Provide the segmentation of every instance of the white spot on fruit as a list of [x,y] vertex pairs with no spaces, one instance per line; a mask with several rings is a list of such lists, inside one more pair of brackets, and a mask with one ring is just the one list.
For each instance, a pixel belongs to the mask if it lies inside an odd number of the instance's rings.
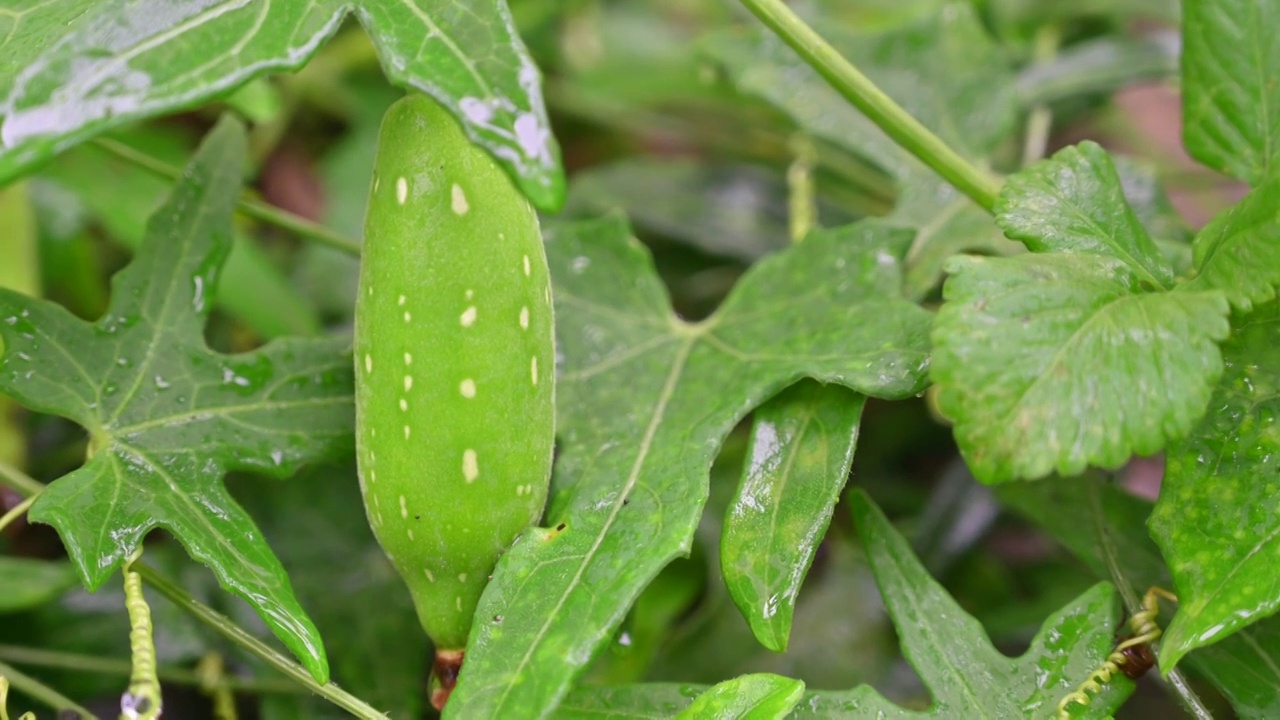
[[432,572],[428,569],[424,567],[423,570],[425,575],[429,581],[433,583],[435,582],[435,578]]
[[407,412],[408,408],[408,404],[407,399],[401,398],[399,402],[399,406],[401,410]]
[[527,330],[529,326],[529,311],[527,307],[522,307],[519,316],[519,323],[521,328]]
[[403,519],[407,519],[408,515],[407,504],[405,495],[399,495],[399,503],[400,513]]
[[404,388],[405,392],[409,392],[412,388],[413,384],[413,377],[409,375],[405,375],[404,380]]
[[365,367],[367,372],[372,372],[372,358],[370,354],[366,353],[364,360]]
[[476,384],[473,379],[467,378],[460,383],[459,388],[460,393],[463,397],[470,398],[474,398],[476,394]]
[[399,295],[398,300],[398,305],[402,306],[406,304],[407,299],[405,295]]
[[403,429],[404,433],[404,437],[406,440],[410,438],[411,433],[411,429],[409,425],[405,425]]
[[461,598],[460,596],[456,596],[455,601],[455,606],[457,611],[461,611]]
[[531,274],[531,264],[530,259],[528,255],[523,255],[523,265],[524,275],[528,278]]
[[405,323],[410,323],[412,319],[410,312],[406,311],[403,314],[403,319]]
[[479,476],[478,459],[475,450],[471,449],[466,449],[463,454],[462,471],[467,484],[472,482]]
[[369,478],[370,484],[376,483],[376,472],[370,469]]
[[452,185],[451,194],[451,207],[454,213],[460,216],[466,214],[469,210],[469,204],[465,192],[457,183]]
[[538,383],[538,360],[536,355],[531,358],[531,374],[532,384],[536,386]]
[[414,533],[412,529],[408,529],[410,530],[407,530],[407,535],[410,540],[414,540]]
[[404,205],[407,199],[408,191],[408,185],[406,177],[400,176],[396,182],[396,195],[397,201],[400,205]]
[[406,352],[403,357],[405,366],[407,366],[412,364],[413,359],[410,353]]
[[469,301],[469,300],[473,299],[474,295],[474,289],[467,289],[465,292],[465,299]]
[[470,306],[460,315],[460,324],[464,327],[471,327],[475,322],[477,314],[477,308],[474,306]]
[[468,576],[467,573],[460,573],[458,576],[459,582],[464,583],[465,583]]

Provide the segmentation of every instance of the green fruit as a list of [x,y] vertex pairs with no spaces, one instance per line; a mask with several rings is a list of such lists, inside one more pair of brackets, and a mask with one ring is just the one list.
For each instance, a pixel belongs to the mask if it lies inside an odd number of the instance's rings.
[[369,522],[381,546],[409,587],[422,625],[437,648],[437,669],[447,691],[461,661],[477,602],[501,553],[542,514],[548,487],[554,438],[554,344],[549,278],[536,212],[489,155],[472,145],[451,113],[423,95],[411,95],[390,107],[382,123],[366,224],[355,323],[357,442],[361,486]]

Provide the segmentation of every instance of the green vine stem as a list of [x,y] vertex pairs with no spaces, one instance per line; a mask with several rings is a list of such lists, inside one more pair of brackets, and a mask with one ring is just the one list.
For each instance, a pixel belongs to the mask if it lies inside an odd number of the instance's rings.
[[[24,666],[54,668],[65,670],[127,677],[132,671],[132,663],[127,660],[0,644],[0,661]],[[242,678],[224,674],[220,680],[221,686],[238,693],[270,694],[304,694],[310,692],[291,681],[275,678]],[[199,686],[207,679],[199,671],[180,668],[159,666],[157,670],[157,677],[164,683]]]
[[37,701],[61,713],[69,711],[76,713],[79,718],[90,720],[99,720],[96,715],[52,688],[4,663],[0,662],[0,677],[6,678],[13,689],[20,691]]
[[[229,618],[196,600],[182,588],[143,562],[139,561],[129,567],[162,595],[231,641],[275,668],[307,689],[364,720],[380,720],[386,716],[358,698],[332,683],[321,685],[312,678],[309,672],[246,631]],[[43,491],[45,486],[13,467],[0,463],[0,475],[10,487],[25,495],[34,496]],[[9,666],[0,665],[0,674]]]
[[130,641],[132,668],[128,689],[121,699],[121,720],[156,720],[161,716],[163,707],[161,689],[156,673],[157,664],[150,609],[143,593],[141,576],[133,568],[142,552],[140,547],[127,561],[123,570],[126,608],[130,621]]
[[836,90],[902,147],[910,152],[984,209],[991,213],[999,190],[999,181],[976,168],[909,114],[832,47],[815,31],[786,6],[782,0],[741,0],[742,4],[790,46]]
[[[349,254],[359,255],[360,247],[357,242],[326,227],[260,201],[242,197],[238,202],[238,208],[244,215],[294,233],[300,236]],[[182,170],[118,141],[104,138],[99,138],[92,141],[98,147],[138,167],[168,180],[175,181],[182,176]]]
[[44,485],[33,479],[17,468],[0,460],[0,483],[8,486],[28,499],[34,501],[34,497],[44,490]]
[[2,532],[13,522],[26,512],[33,503],[36,496],[32,495],[21,501],[0,518],[0,532]]

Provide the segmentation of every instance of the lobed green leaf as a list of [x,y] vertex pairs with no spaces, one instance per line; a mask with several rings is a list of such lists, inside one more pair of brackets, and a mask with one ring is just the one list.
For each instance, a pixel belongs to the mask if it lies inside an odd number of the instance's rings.
[[1119,176],[1108,153],[1095,143],[1087,141],[1062,149],[1051,157],[1009,177],[1001,191],[995,207],[997,223],[1010,238],[1021,241],[1034,253],[1063,252],[1093,253],[1121,259],[1131,272],[1153,288],[1169,288],[1173,273],[1126,200]]
[[353,12],[372,36],[387,75],[397,84],[418,89],[436,98],[456,115],[472,138],[496,157],[536,205],[552,210],[564,200],[563,174],[541,96],[540,76],[515,28],[505,2],[464,3],[457,0],[317,0],[310,2],[214,0],[198,3],[174,3],[167,0],[124,0],[107,4],[93,0],[0,0],[0,53],[11,59],[0,71],[0,181],[10,179],[59,152],[112,127],[211,101],[266,73],[299,69]]
[[708,470],[724,437],[748,410],[804,375],[838,383],[874,397],[901,398],[921,390],[927,363],[928,312],[895,296],[901,284],[900,256],[908,234],[868,223],[810,236],[806,241],[754,266],[714,316],[693,326],[674,318],[647,255],[618,218],[563,227],[548,233],[548,254],[554,282],[558,330],[558,418],[561,448],[556,477],[557,494],[546,517],[553,529],[528,531],[504,556],[482,598],[460,682],[446,708],[446,716],[547,716],[598,648],[607,641],[640,591],[671,559],[686,554],[707,494]]
[[[1096,585],[1046,620],[1027,651],[1018,658],[1007,658],[994,648],[978,621],[963,611],[912,554],[908,544],[861,489],[849,495],[854,521],[888,610],[898,630],[904,653],[935,700],[926,711],[910,711],[889,701],[867,684],[849,690],[805,692],[789,717],[852,720],[859,718],[1057,718],[1057,703],[1087,678],[1111,650],[1118,612],[1115,591],[1107,584]],[[692,685],[657,684],[614,687],[582,687],[569,694],[560,710],[565,717],[653,718],[670,716],[673,710],[690,707],[691,699],[705,689]],[[1113,712],[1134,689],[1133,681],[1117,675],[1079,716],[1104,717]]]
[[1231,339],[1222,346],[1227,370],[1210,403],[1210,412],[1190,436],[1173,444],[1167,452],[1167,468],[1161,495],[1150,520],[1151,532],[1170,564],[1180,601],[1179,610],[1164,636],[1162,657],[1166,671],[1190,650],[1215,642],[1280,609],[1280,435],[1276,422],[1280,409],[1276,391],[1280,388],[1280,306],[1271,302],[1238,319]]
[[1187,289],[1222,291],[1235,309],[1247,312],[1256,304],[1275,298],[1276,286],[1280,281],[1280,174],[1261,184],[1233,207],[1217,216],[1199,232],[1194,245],[1195,278],[1186,284]]
[[1280,157],[1280,82],[1280,40],[1274,30],[1280,26],[1280,6],[1270,0],[1184,0],[1182,80],[1184,139],[1188,152],[1205,165],[1254,185],[1275,174]]
[[957,441],[976,478],[987,483],[1043,477],[1052,471],[1073,476],[1091,465],[1116,469],[1133,454],[1150,455],[1161,449],[1168,440],[1184,436],[1201,417],[1223,365],[1217,343],[1228,334],[1226,299],[1217,292],[1140,293],[1140,280],[1122,261],[1100,255],[1056,253],[989,259],[959,256],[949,262],[944,304],[935,321],[932,377],[939,386],[938,407],[954,423]]
[[31,409],[72,419],[89,430],[89,457],[82,467],[50,484],[31,508],[30,519],[56,527],[87,588],[98,589],[154,526],[172,531],[193,557],[209,566],[226,588],[246,599],[318,679],[328,678],[327,662],[317,631],[295,598],[285,572],[249,516],[222,485],[223,476],[230,470],[250,470],[277,476],[288,475],[303,464],[349,452],[353,428],[351,368],[345,340],[277,340],[256,351],[237,355],[220,355],[207,348],[202,331],[231,242],[231,214],[239,193],[246,141],[242,127],[225,120],[212,131],[169,198],[149,222],[147,235],[132,263],[114,277],[112,299],[106,315],[95,323],[81,321],[59,306],[0,289],[0,332],[6,351],[0,366],[0,389]]

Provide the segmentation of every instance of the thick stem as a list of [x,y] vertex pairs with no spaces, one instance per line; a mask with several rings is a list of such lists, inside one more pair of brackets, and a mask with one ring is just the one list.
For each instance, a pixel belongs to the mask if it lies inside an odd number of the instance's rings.
[[999,181],[975,167],[909,114],[832,47],[815,31],[789,9],[782,0],[740,0],[744,5],[790,46],[837,91],[862,112],[903,148],[910,152],[988,212],[992,211],[999,191]]

